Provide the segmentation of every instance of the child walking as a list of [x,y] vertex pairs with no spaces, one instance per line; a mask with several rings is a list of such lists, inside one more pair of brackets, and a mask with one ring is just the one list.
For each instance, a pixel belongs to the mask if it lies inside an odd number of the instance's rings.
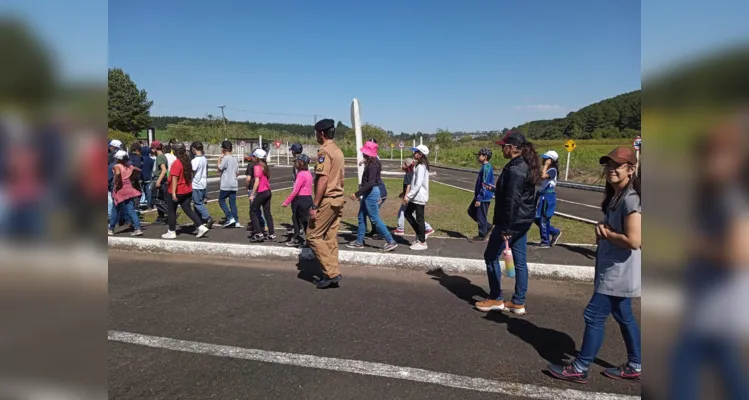
[[594,293],[584,313],[586,327],[580,352],[576,359],[567,365],[549,365],[548,370],[555,378],[580,383],[587,383],[589,367],[603,344],[605,323],[611,313],[619,325],[627,349],[628,361],[621,366],[603,370],[605,376],[616,379],[639,380],[641,375],[641,332],[633,313],[631,298],[641,296],[641,190],[639,174],[635,174],[637,159],[633,149],[620,146],[599,160],[605,166],[606,178],[605,196],[602,206],[606,218],[595,227],[598,246],[596,259]]
[[538,193],[539,201],[535,218],[535,222],[539,229],[541,238],[539,248],[549,248],[557,243],[562,232],[551,225],[551,219],[554,215],[556,204],[556,197],[555,188],[557,183],[558,167],[558,153],[551,149],[542,155],[543,166],[541,174],[542,181]]
[[310,161],[308,156],[303,154],[298,154],[294,163],[294,167],[296,171],[294,186],[291,193],[281,206],[284,207],[292,206],[292,219],[294,232],[294,236],[285,244],[290,247],[299,247],[305,245],[306,232],[309,222],[309,211],[313,203],[312,191],[313,185],[313,180],[308,166]]
[[418,251],[429,249],[426,243],[426,232],[424,216],[424,210],[429,198],[429,163],[428,159],[429,149],[423,144],[411,149],[415,152],[413,156],[416,162],[413,180],[410,190],[403,198],[403,204],[407,205],[405,212],[405,217],[416,233],[416,239],[409,248]]
[[478,224],[478,235],[471,240],[474,241],[486,241],[491,226],[488,220],[488,212],[491,201],[494,196],[493,192],[487,189],[484,185],[492,185],[494,182],[494,171],[492,166],[489,161],[492,157],[492,151],[487,148],[483,148],[476,154],[478,162],[482,165],[478,173],[474,191],[474,198],[467,211],[469,216]]
[[[255,178],[255,182],[253,187],[249,194],[251,209],[252,228],[254,233],[250,240],[252,242],[261,242],[266,239],[271,240],[276,240],[273,219],[271,212],[271,202],[272,194],[269,182],[269,169],[265,160],[266,152],[260,149],[256,149],[252,155],[258,159],[258,164],[254,166],[253,174]],[[268,233],[267,237],[262,233],[258,216],[260,212],[261,208],[268,228]]]
[[[236,202],[236,196],[238,189],[238,184],[237,180],[238,172],[238,163],[236,159],[232,154],[232,150],[233,144],[229,141],[223,141],[221,146],[222,150],[222,154],[218,160],[218,169],[221,175],[220,180],[219,205],[224,213],[225,217],[224,228],[234,227],[238,228],[242,227],[239,221]],[[226,204],[227,199],[229,200],[229,208]]]
[[[403,161],[402,170],[405,172],[403,182],[403,191],[398,196],[401,200],[410,190],[414,173],[415,161],[413,158],[409,158]],[[405,211],[408,204],[402,203],[399,210],[398,214],[397,227],[395,231],[393,231],[393,235],[401,236],[405,235],[404,225],[405,221]],[[425,221],[425,237],[431,235],[434,231],[430,224]]]
[[175,239],[177,236],[176,232],[177,214],[177,207],[181,207],[184,212],[192,221],[198,230],[197,237],[202,237],[207,233],[209,229],[200,219],[191,206],[192,196],[192,186],[193,176],[192,165],[186,149],[183,144],[176,144],[176,152],[175,161],[169,169],[168,192],[170,197],[168,215],[168,231],[161,237],[165,239]]
[[141,229],[140,221],[135,210],[135,203],[133,199],[140,198],[141,192],[134,188],[132,182],[131,178],[133,174],[137,174],[140,170],[129,163],[127,151],[121,150],[117,150],[114,155],[115,160],[112,171],[113,173],[113,186],[112,197],[114,206],[113,207],[110,216],[108,234],[110,236],[114,235],[114,229],[121,216],[126,215],[132,223],[135,230],[131,235],[140,237],[143,233]]

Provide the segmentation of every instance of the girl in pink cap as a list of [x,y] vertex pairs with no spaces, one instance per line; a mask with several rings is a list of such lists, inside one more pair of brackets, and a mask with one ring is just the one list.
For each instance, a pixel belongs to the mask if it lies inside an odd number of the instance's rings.
[[360,207],[358,215],[358,224],[357,239],[346,245],[348,248],[360,249],[364,247],[364,239],[366,231],[366,218],[369,217],[373,225],[386,241],[386,243],[382,248],[383,251],[391,251],[395,249],[397,245],[385,224],[380,217],[378,204],[381,198],[380,185],[382,185],[381,172],[382,167],[377,156],[378,150],[378,144],[368,140],[360,150],[364,156],[365,162],[364,170],[359,188],[359,190],[350,196],[353,201],[360,197]]

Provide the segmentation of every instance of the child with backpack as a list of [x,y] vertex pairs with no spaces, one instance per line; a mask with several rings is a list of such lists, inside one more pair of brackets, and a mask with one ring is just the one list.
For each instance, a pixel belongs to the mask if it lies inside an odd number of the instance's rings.
[[543,165],[541,173],[542,181],[538,193],[539,198],[535,220],[540,232],[540,241],[539,248],[548,248],[556,244],[562,233],[560,230],[551,225],[551,219],[554,215],[556,204],[556,197],[555,188],[557,183],[558,167],[558,153],[552,150],[542,154]]
[[294,163],[294,167],[296,171],[293,189],[291,193],[281,206],[287,208],[290,204],[292,208],[292,218],[294,233],[292,239],[285,244],[290,247],[299,247],[305,245],[306,232],[309,222],[309,211],[313,203],[313,181],[312,176],[309,170],[309,156],[300,153],[296,158]]

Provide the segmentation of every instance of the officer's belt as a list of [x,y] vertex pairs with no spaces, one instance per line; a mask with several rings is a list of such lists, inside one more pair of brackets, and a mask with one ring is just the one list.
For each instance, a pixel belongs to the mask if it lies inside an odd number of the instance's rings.
[[324,199],[333,199],[338,198],[344,196],[342,195],[338,195],[336,196],[323,196]]

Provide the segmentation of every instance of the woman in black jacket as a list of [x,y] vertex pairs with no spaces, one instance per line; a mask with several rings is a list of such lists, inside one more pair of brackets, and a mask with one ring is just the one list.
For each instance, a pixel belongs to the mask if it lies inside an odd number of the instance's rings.
[[[528,270],[526,258],[527,244],[527,234],[534,221],[536,209],[536,186],[540,181],[540,160],[533,145],[520,132],[509,132],[498,144],[502,146],[503,156],[509,160],[497,180],[496,186],[485,185],[487,189],[495,192],[495,205],[492,231],[484,255],[490,289],[489,298],[476,304],[476,308],[482,311],[503,310],[507,308],[512,312],[519,315],[525,314],[525,297],[528,285]],[[499,259],[505,247],[505,240],[509,243],[512,252],[516,273],[514,294],[511,301],[504,302],[501,287],[501,273]]]

